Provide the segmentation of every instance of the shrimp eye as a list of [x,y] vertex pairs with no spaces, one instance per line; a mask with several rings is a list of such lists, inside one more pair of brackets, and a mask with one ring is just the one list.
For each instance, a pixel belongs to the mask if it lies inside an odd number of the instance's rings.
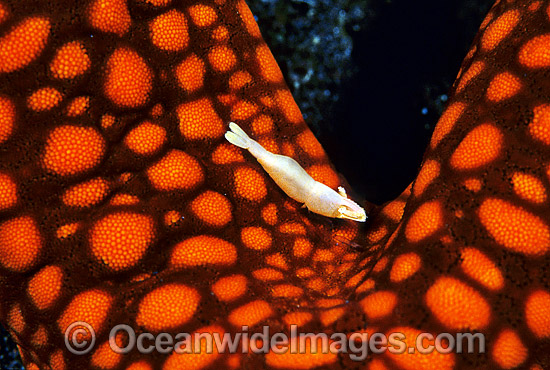
[[339,212],[338,218],[342,218],[349,219],[361,222],[365,222],[367,217],[365,211],[360,206],[358,210],[355,210],[345,205],[343,205],[338,208],[338,214]]

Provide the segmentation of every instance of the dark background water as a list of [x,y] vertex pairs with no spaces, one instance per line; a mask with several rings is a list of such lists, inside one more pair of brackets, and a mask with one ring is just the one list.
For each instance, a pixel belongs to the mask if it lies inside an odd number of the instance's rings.
[[[494,0],[248,0],[247,2],[256,16],[262,33],[280,66],[298,104],[301,108],[306,120],[325,148],[336,167],[348,180],[358,196],[379,204],[394,198],[412,181],[418,171],[424,150],[447,98],[446,94],[453,81],[482,20]],[[15,347],[4,330],[0,327],[0,369],[22,369]]]
[[267,42],[270,46],[307,121],[325,148],[336,167],[348,180],[358,195],[372,202],[380,204],[396,197],[414,178],[419,168],[424,150],[447,99],[447,94],[479,26],[494,0],[298,0],[282,1],[262,0],[249,3]]

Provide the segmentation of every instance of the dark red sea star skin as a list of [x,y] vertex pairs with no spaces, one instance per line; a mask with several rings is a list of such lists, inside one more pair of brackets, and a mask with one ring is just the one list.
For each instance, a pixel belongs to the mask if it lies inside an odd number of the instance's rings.
[[[283,193],[250,155],[228,144],[222,136],[231,119],[269,150],[294,157],[316,179],[336,189],[342,183],[316,139],[308,129],[246,4],[242,0],[182,1],[165,0],[21,1],[0,1],[0,321],[18,342],[27,369],[218,369],[261,368],[472,369],[549,369],[550,303],[550,235],[548,197],[550,186],[550,9],[547,1],[498,1],[485,20],[456,81],[448,107],[437,126],[416,182],[397,199],[383,207],[366,206],[370,219],[366,226],[310,214]],[[247,324],[250,334],[269,324],[272,334],[298,324],[302,332],[404,332],[410,345],[419,332],[483,332],[487,338],[487,354],[372,354],[361,364],[341,354],[166,354],[117,354],[108,349],[109,328],[123,322],[139,332],[196,332],[238,333]],[[75,321],[89,322],[98,333],[95,350],[84,356],[72,355],[64,345],[64,330]]]

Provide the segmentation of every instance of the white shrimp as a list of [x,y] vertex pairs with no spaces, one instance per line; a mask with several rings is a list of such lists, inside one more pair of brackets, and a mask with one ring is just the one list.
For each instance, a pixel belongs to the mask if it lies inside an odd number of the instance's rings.
[[288,196],[301,203],[311,211],[328,217],[341,218],[364,222],[367,217],[364,209],[352,200],[348,198],[343,187],[339,187],[337,192],[325,185],[315,180],[293,159],[287,156],[275,154],[268,151],[257,142],[252,139],[234,122],[229,122],[230,131],[225,132],[225,137],[230,143],[247,150],[255,157],[265,170]]

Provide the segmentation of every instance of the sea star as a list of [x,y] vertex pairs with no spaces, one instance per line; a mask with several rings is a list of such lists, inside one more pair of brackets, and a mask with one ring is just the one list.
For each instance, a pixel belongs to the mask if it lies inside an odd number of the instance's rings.
[[[524,368],[535,370],[549,368],[550,304],[550,211],[547,200],[550,181],[549,4],[542,1],[498,1],[485,20],[454,84],[448,106],[435,130],[417,179],[399,198],[382,207],[365,204],[370,221],[364,230],[352,221],[332,220],[309,213],[279,189],[252,157],[227,143],[223,137],[228,121],[235,121],[266,149],[295,158],[313,178],[335,189],[342,183],[316,139],[308,129],[244,0],[189,2],[165,0],[94,0],[78,2],[0,2],[0,87],[0,212],[0,321],[14,335],[27,369],[58,369],[319,368],[415,369]],[[271,332],[288,333],[293,323],[304,333],[404,333],[409,346],[420,333],[480,332],[486,336],[487,353],[371,354],[361,363],[335,351],[313,354],[309,343],[306,353],[277,353],[273,346],[267,354],[219,353],[114,353],[109,344],[109,329],[125,323],[139,333],[179,332],[240,333],[258,333],[268,324]],[[97,343],[88,355],[74,355],[65,344],[69,325],[84,321],[95,330]],[[125,346],[129,337],[119,334],[114,342]]]

